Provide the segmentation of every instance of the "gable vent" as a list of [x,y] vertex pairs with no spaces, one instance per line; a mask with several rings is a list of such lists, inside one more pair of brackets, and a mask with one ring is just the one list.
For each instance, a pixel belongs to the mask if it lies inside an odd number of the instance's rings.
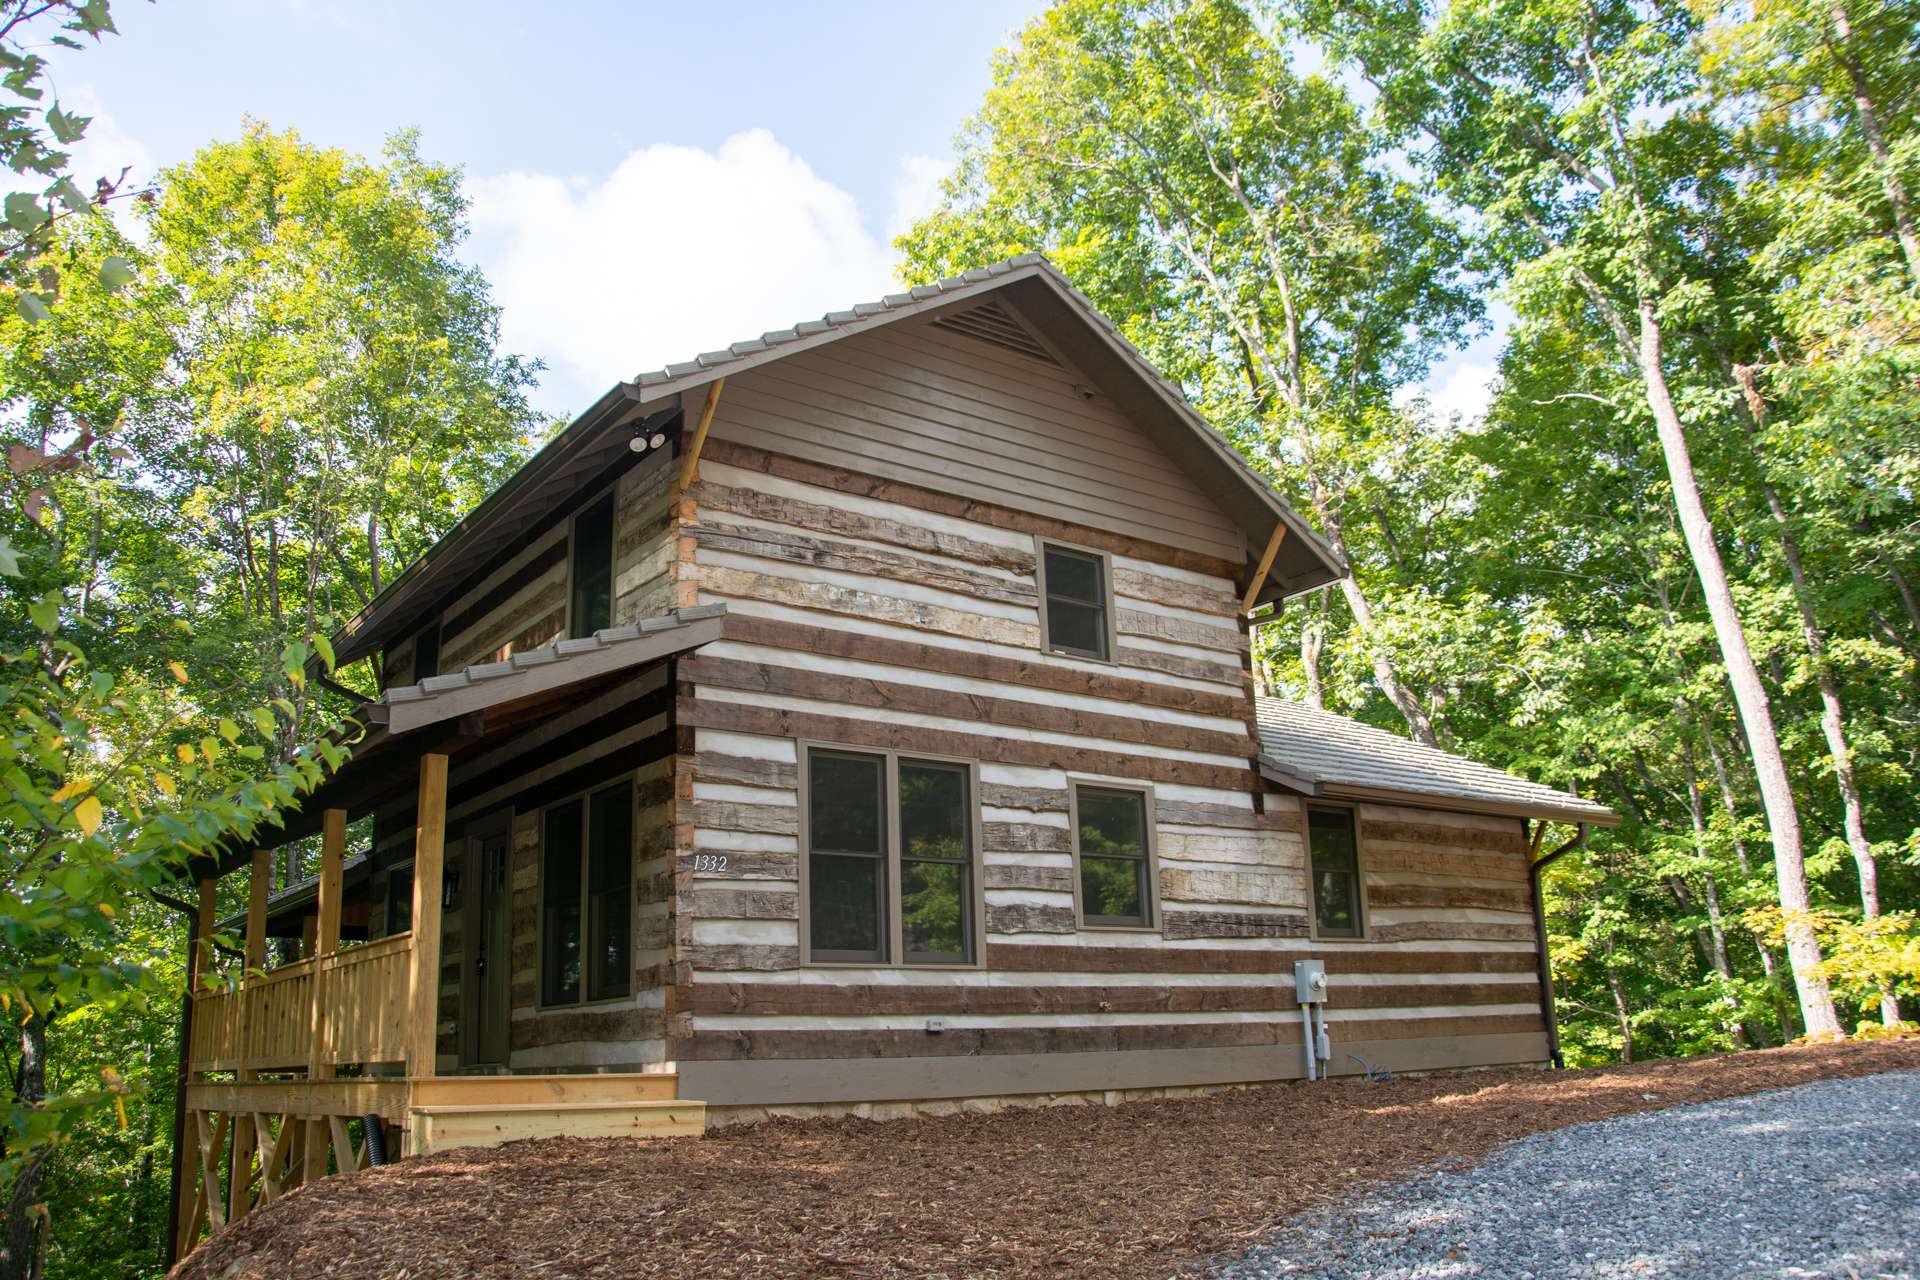
[[970,309],[943,315],[932,321],[933,326],[970,337],[1055,367],[1061,367],[1053,356],[999,301],[989,301]]

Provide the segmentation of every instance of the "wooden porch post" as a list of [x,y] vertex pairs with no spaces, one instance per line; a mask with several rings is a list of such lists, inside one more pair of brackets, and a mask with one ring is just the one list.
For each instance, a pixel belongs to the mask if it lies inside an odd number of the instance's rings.
[[421,757],[416,818],[416,840],[413,889],[410,1001],[405,1069],[410,1077],[434,1076],[436,1067],[442,889],[448,759],[445,754],[429,753]]
[[193,1058],[194,1000],[207,983],[206,974],[212,962],[208,944],[215,923],[218,879],[206,878],[199,881],[197,911],[191,928],[180,1042],[180,1059],[177,1074],[177,1096],[173,1132],[172,1189],[165,1260],[169,1266],[192,1248],[198,1233],[200,1199],[213,1192],[201,1185],[199,1159],[188,1154],[189,1130],[187,1092],[195,1077]]
[[[325,961],[338,950],[342,908],[343,864],[348,812],[338,808],[324,811],[313,953],[315,961],[307,1075],[310,1080],[328,1079],[333,1076],[326,1010],[327,999]],[[303,1157],[303,1181],[312,1181],[325,1175],[327,1162],[327,1121],[323,1116],[307,1119]]]
[[[252,989],[258,985],[254,972],[264,968],[267,907],[271,883],[271,856],[266,850],[256,850],[252,856],[249,875],[249,900],[245,939],[245,965],[248,972],[243,976],[236,1009],[237,1040],[241,1064],[234,1075],[237,1081],[253,1080],[258,1074],[245,1065],[251,1046]],[[251,1113],[238,1114],[233,1121],[227,1219],[235,1221],[249,1212],[256,1141]]]

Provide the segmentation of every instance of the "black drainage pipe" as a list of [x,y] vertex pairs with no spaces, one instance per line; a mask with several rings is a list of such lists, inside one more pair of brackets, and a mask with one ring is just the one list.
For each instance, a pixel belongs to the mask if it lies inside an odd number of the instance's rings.
[[384,1128],[380,1115],[373,1113],[368,1113],[362,1117],[365,1148],[369,1167],[383,1166],[388,1162],[385,1146]]

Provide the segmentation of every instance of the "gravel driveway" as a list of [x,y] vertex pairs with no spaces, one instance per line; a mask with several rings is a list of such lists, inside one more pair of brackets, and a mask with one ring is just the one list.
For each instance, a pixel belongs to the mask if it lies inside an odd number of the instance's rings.
[[1218,1270],[1222,1278],[1323,1277],[1329,1280],[1654,1280],[1658,1278],[1760,1277],[1915,1280],[1920,1271],[1920,1071],[1839,1080],[1583,1125],[1512,1141],[1467,1170],[1427,1174],[1293,1219],[1267,1242]]

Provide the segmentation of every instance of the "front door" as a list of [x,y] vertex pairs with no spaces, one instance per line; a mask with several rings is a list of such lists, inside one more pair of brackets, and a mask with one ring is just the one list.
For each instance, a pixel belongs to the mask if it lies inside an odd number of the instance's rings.
[[473,940],[466,973],[472,994],[467,1002],[471,1031],[467,1039],[467,1066],[507,1066],[510,1046],[510,889],[509,858],[511,825],[506,814],[484,823],[469,840],[468,863],[473,890],[467,936]]

